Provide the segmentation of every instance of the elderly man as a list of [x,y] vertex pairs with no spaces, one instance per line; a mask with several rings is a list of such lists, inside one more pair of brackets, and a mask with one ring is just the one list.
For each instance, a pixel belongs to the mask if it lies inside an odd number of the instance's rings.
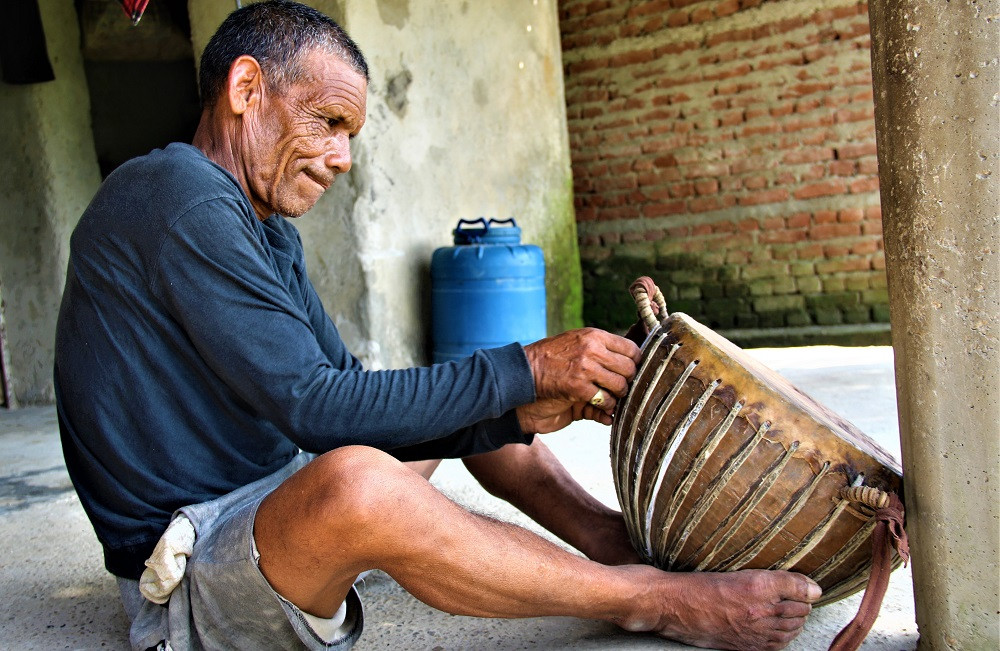
[[[200,78],[204,110],[192,146],[176,143],[123,165],[105,181],[73,234],[67,281],[58,327],[55,376],[60,427],[69,472],[104,549],[106,568],[118,578],[135,648],[349,648],[362,632],[361,604],[353,586],[359,574],[373,567],[387,572],[416,597],[449,613],[495,617],[567,615],[603,620],[699,645],[742,649],[781,647],[798,634],[820,590],[810,579],[792,573],[672,574],[635,563],[620,516],[584,492],[533,434],[554,431],[581,417],[606,422],[634,372],[639,350],[626,339],[588,328],[532,343],[482,351],[463,361],[406,370],[366,372],[346,349],[307,277],[299,234],[286,218],[301,216],[351,165],[350,141],[365,125],[368,70],[360,50],[336,24],[315,10],[289,2],[264,2],[238,10],[225,21],[204,51]],[[460,457],[487,490],[509,501],[587,556],[569,553],[525,530],[466,512],[426,481],[441,457]]]

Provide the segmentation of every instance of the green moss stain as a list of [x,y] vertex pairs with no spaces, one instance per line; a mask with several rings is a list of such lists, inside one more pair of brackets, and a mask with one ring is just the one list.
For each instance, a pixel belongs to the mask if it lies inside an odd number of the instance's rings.
[[[813,343],[841,343],[847,345],[868,345],[885,343],[888,329],[874,326],[888,324],[887,302],[878,290],[848,291],[834,283],[824,287],[825,292],[813,283],[799,288],[789,276],[756,277],[737,265],[719,265],[717,258],[675,253],[650,256],[645,249],[621,246],[608,257],[582,260],[584,308],[584,324],[622,333],[635,321],[635,309],[627,289],[634,279],[643,275],[651,276],[663,292],[670,312],[683,312],[713,329],[725,331],[738,339],[737,331],[749,329],[777,329],[767,345],[803,345],[804,340]],[[822,328],[823,326],[864,326],[854,334]],[[780,330],[789,328],[809,328],[808,334],[789,332],[784,344]]]
[[583,296],[580,259],[578,247],[571,178],[568,175],[561,187],[550,192],[545,203],[547,227],[538,236],[540,241],[536,242],[546,253],[547,328],[550,335],[581,326],[583,322]]

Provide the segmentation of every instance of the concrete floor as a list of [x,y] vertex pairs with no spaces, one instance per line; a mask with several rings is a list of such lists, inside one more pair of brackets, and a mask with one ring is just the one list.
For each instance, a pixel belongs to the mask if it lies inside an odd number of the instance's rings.
[[[119,604],[113,579],[103,569],[98,544],[64,470],[53,408],[43,407],[0,412],[0,649],[126,649],[127,620]],[[447,615],[415,600],[386,575],[375,572],[360,589],[366,608],[366,630],[356,649],[678,649],[689,648],[653,637],[626,633],[609,624],[568,618],[545,618],[521,620],[491,620]],[[847,418],[899,458],[891,348],[811,347],[787,349],[760,349],[752,352],[803,390]],[[587,422],[544,439],[587,489],[609,504],[616,505],[608,461],[608,428]],[[910,573],[906,568],[894,572],[880,616],[862,649],[896,651],[915,649],[917,638]],[[457,501],[474,509],[536,529],[530,521],[478,488],[459,462],[444,462],[433,482]],[[860,594],[812,613],[804,631],[790,648],[802,651],[826,648],[838,630],[854,616]]]

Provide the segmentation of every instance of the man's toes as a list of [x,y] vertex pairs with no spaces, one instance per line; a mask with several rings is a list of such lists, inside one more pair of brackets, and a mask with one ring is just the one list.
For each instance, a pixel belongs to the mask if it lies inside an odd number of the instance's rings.
[[774,628],[779,631],[784,632],[796,632],[802,629],[806,621],[805,617],[786,618],[782,617],[779,617],[774,619]]
[[812,608],[811,604],[798,601],[785,600],[778,603],[774,608],[776,616],[786,618],[803,618],[807,616],[811,613]]

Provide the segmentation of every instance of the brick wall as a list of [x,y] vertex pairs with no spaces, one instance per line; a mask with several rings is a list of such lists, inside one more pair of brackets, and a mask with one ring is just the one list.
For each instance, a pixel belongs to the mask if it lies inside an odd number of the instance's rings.
[[576,208],[584,276],[586,322],[614,329],[625,327],[635,314],[625,289],[635,275],[651,274],[664,291],[672,311],[684,311],[717,329],[738,329],[888,323],[888,311],[881,232],[870,63],[867,4],[851,0],[559,0]]

